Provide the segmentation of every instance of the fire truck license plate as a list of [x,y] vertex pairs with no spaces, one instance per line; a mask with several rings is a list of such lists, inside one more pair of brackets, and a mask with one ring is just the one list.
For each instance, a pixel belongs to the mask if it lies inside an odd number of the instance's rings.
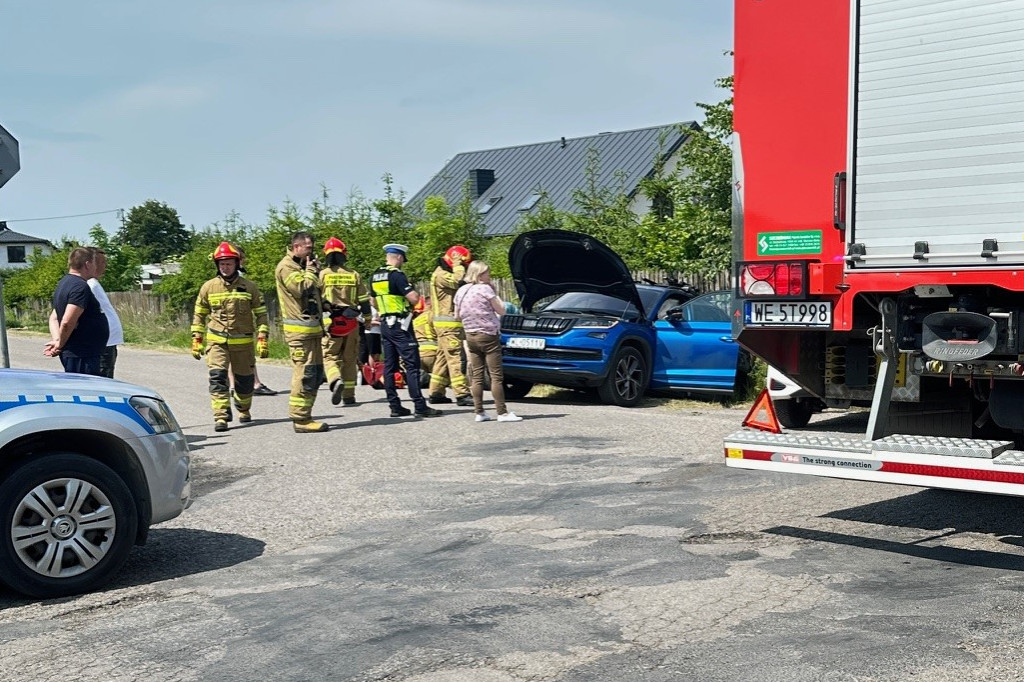
[[786,326],[809,327],[831,327],[832,319],[831,302],[764,302],[746,301],[745,306],[745,322],[747,326]]

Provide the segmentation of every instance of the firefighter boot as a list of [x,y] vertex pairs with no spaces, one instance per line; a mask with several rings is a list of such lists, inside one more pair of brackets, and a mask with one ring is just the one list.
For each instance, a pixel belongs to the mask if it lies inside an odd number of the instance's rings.
[[329,428],[327,424],[314,421],[309,421],[299,422],[297,421],[292,423],[295,433],[306,433],[325,432]]
[[467,395],[457,397],[456,402],[456,406],[473,406],[474,402],[472,396],[467,394]]
[[216,420],[214,428],[215,432],[223,432],[228,430],[227,421],[223,420]]
[[239,423],[249,423],[252,421],[251,412],[247,410],[243,410],[239,409]]
[[344,386],[343,381],[339,378],[331,382],[330,387],[332,394],[331,401],[332,405],[337,405],[341,403]]

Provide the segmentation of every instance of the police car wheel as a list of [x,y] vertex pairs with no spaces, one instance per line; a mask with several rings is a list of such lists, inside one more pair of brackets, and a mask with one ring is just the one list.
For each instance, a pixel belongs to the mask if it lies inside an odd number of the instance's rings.
[[110,579],[125,563],[135,539],[138,525],[138,516],[132,495],[125,483],[112,469],[93,459],[73,453],[53,453],[29,461],[12,471],[0,486],[0,579],[12,589],[30,597],[49,598],[70,595],[92,589]]

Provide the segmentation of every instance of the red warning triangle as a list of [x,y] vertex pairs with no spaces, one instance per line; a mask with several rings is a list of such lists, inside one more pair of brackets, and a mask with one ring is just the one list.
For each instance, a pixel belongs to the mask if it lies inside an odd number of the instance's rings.
[[774,433],[781,433],[781,428],[772,402],[767,388],[765,387],[757,398],[742,424],[744,426]]

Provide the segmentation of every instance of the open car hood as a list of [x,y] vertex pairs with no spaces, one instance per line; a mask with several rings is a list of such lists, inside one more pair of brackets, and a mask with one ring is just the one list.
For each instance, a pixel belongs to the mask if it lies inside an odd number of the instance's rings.
[[619,256],[606,245],[592,236],[564,230],[547,229],[523,233],[516,238],[509,251],[510,268],[523,309],[530,313],[534,304],[540,299],[569,292],[593,292],[615,297],[632,303],[644,315],[644,306],[628,269]]

